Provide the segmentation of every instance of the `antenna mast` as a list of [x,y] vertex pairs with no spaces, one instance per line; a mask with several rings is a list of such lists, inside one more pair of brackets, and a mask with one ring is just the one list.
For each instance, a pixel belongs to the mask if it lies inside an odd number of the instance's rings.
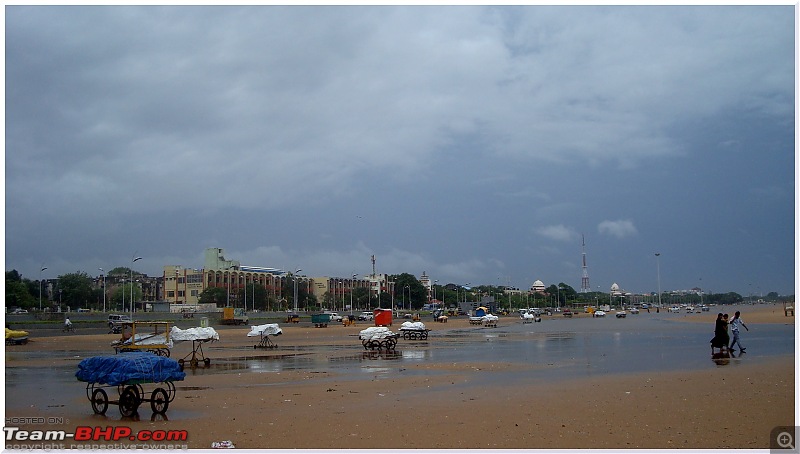
[[586,261],[585,242],[585,238],[582,233],[582,268],[581,291],[582,293],[586,293],[590,291],[589,276]]

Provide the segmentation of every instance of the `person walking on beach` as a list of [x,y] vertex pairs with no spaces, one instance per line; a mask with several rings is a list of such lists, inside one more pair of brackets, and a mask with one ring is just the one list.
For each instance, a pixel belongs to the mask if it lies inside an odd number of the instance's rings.
[[740,331],[739,330],[739,325],[743,326],[748,332],[749,330],[742,320],[740,316],[740,311],[736,311],[734,316],[730,323],[733,340],[730,345],[729,350],[735,351],[734,344],[739,346],[740,353],[745,353],[745,348],[741,344],[739,338]]

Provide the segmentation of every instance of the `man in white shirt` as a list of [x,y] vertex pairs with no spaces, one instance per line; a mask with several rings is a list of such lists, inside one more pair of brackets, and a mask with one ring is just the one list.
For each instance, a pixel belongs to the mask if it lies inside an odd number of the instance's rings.
[[743,326],[746,330],[750,331],[749,330],[742,320],[740,316],[740,311],[736,311],[733,319],[729,322],[733,339],[729,349],[731,351],[735,351],[734,345],[738,344],[741,353],[745,353],[745,348],[741,344],[739,338],[739,325]]

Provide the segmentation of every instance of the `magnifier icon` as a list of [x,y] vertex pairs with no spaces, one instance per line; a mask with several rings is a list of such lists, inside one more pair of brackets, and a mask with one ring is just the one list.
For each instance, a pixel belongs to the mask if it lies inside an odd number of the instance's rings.
[[787,449],[795,449],[794,444],[793,435],[790,433],[785,431],[777,434],[776,440],[777,444],[782,448]]

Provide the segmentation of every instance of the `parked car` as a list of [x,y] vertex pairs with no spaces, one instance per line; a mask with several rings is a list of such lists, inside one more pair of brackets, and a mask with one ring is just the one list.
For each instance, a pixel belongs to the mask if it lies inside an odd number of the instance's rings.
[[17,308],[11,313],[14,314],[27,314],[28,312],[27,310],[19,308]]
[[374,320],[374,316],[372,312],[368,311],[363,311],[365,312],[361,312],[358,316],[358,320],[363,321],[369,321]]
[[337,313],[333,312],[330,312],[326,314],[329,314],[330,316],[330,321],[333,322],[341,322],[342,320],[342,316]]
[[108,326],[110,331],[118,334],[121,330],[122,324],[127,323],[131,323],[132,321],[129,315],[123,314],[109,314],[108,319]]

